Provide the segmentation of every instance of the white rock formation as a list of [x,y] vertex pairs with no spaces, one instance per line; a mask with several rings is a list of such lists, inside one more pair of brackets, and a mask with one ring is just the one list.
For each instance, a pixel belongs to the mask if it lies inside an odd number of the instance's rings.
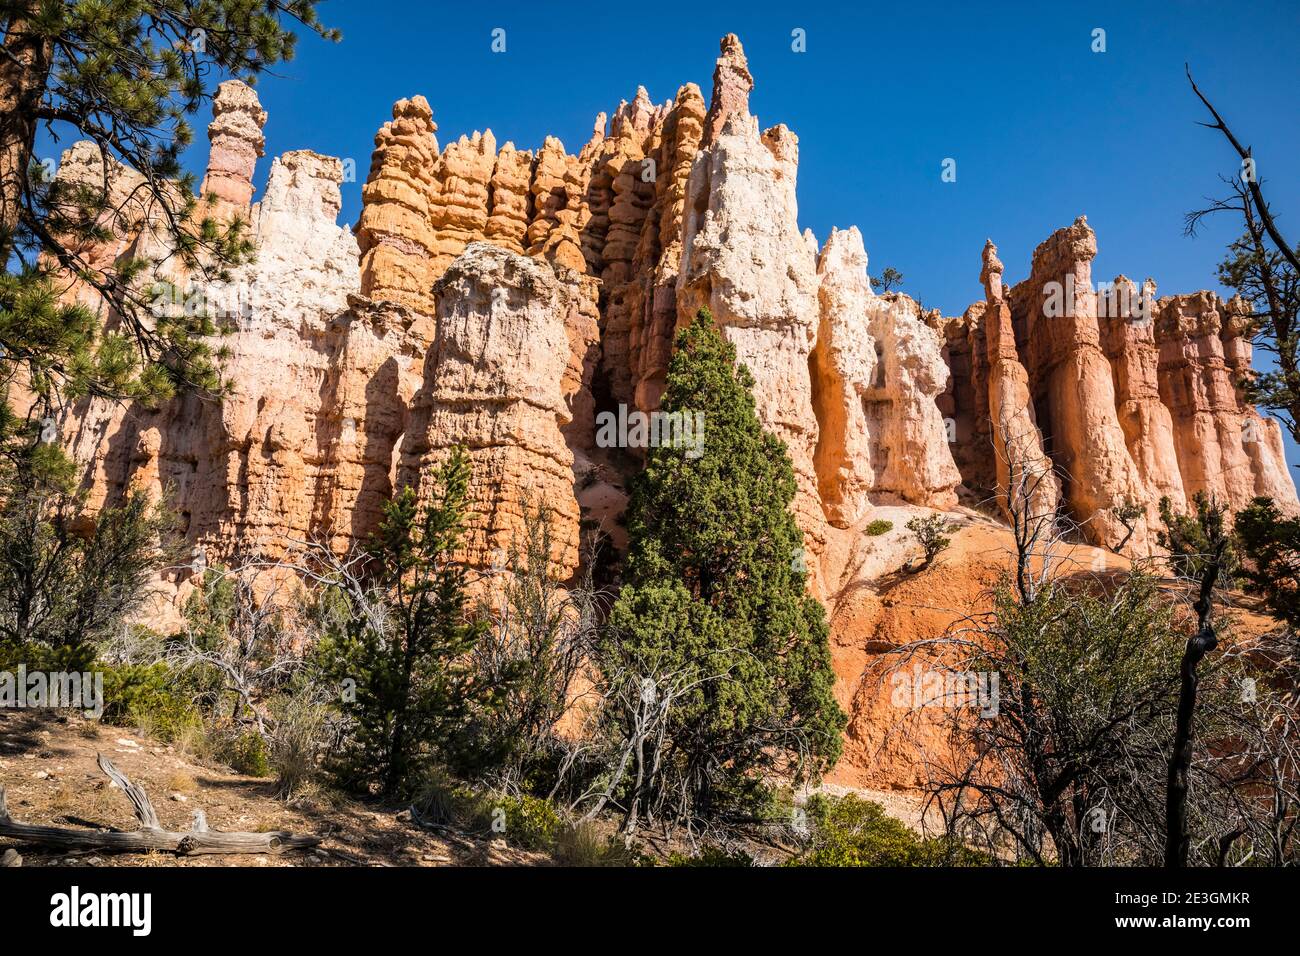
[[573,491],[573,456],[561,431],[572,419],[563,386],[572,353],[565,323],[573,293],[547,262],[484,243],[473,243],[450,265],[437,286],[436,334],[426,356],[423,387],[411,401],[409,427],[403,442],[399,482],[428,495],[428,472],[457,445],[466,446],[472,466],[466,559],[481,569],[498,562],[522,528],[525,507],[545,505],[552,517],[557,563],[568,569],[576,568],[579,510]]
[[799,488],[794,508],[802,528],[816,551],[822,517],[813,458],[818,436],[808,365],[818,327],[816,256],[798,227],[795,191],[797,139],[781,126],[760,137],[757,119],[739,110],[729,115],[719,135],[697,158],[688,183],[683,259],[677,287],[678,324],[689,322],[699,308],[707,305],[723,335],[736,347],[737,357],[752,372],[757,411],[764,424],[787,443]]
[[811,365],[814,401],[821,430],[815,460],[823,504],[829,521],[836,527],[849,527],[862,518],[869,503],[904,502],[942,509],[954,506],[960,477],[950,453],[946,426],[935,399],[947,386],[949,371],[943,360],[941,336],[924,319],[917,304],[906,295],[874,295],[866,272],[868,260],[859,230],[834,230],[818,258],[820,330]]

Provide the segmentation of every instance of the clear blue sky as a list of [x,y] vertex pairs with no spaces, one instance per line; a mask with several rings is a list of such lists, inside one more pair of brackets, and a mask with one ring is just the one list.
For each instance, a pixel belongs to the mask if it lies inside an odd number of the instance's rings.
[[[269,118],[267,156],[302,147],[354,159],[363,181],[375,132],[397,98],[422,92],[433,106],[441,143],[486,126],[523,149],[537,147],[550,132],[574,152],[586,141],[596,112],[611,110],[643,83],[656,102],[671,98],[683,81],[696,81],[708,99],[718,40],[727,31],[741,36],[756,83],[750,106],[765,127],[782,121],[800,136],[799,219],[823,241],[832,226],[859,225],[875,270],[889,264],[906,274],[905,290],[952,315],[979,296],[980,251],[986,236],[997,241],[1011,281],[1024,277],[1033,246],[1083,212],[1100,236],[1096,278],[1154,276],[1162,294],[1215,286],[1215,265],[1236,225],[1225,218],[1194,240],[1182,236],[1182,215],[1220,185],[1215,176],[1236,166],[1221,136],[1194,124],[1204,117],[1182,74],[1186,60],[1243,139],[1255,146],[1260,172],[1286,227],[1300,237],[1300,55],[1300,3],[1229,4],[1218,2],[1012,4],[907,2],[837,5],[751,2],[689,5],[516,3],[451,4],[376,0],[328,0],[321,17],[345,33],[338,46],[305,36],[297,58],[258,85]],[[353,222],[361,204],[359,182],[346,185],[344,217]],[[1106,29],[1107,53],[1091,53],[1091,30]],[[939,179],[944,157],[957,159],[957,183]],[[506,29],[506,53],[491,53],[491,29]],[[791,52],[791,29],[807,32],[807,53]],[[200,172],[207,148],[201,132],[190,159]],[[270,160],[259,165],[259,187]]]
[[[1100,237],[1094,278],[1154,276],[1162,294],[1216,287],[1215,266],[1238,225],[1224,216],[1194,240],[1182,236],[1183,214],[1220,186],[1216,176],[1234,170],[1235,158],[1219,135],[1194,124],[1205,116],[1183,77],[1185,60],[1244,141],[1254,145],[1261,177],[1291,241],[1300,241],[1299,3],[1291,2],[1045,2],[733,3],[457,3],[331,0],[321,5],[322,19],[345,34],[337,45],[304,36],[297,58],[258,84],[268,119],[267,157],[297,147],[355,159],[360,181],[344,186],[344,218],[355,222],[375,131],[396,99],[421,92],[433,106],[441,143],[485,126],[522,148],[536,148],[549,132],[575,153],[590,133],[592,119],[645,85],[654,101],[668,100],[689,79],[708,95],[720,36],[735,31],[743,41],[756,83],[750,106],[764,126],[785,123],[800,136],[799,219],[823,241],[832,226],[858,225],[864,234],[873,274],[889,264],[905,274],[904,290],[951,315],[979,297],[980,252],[986,236],[997,242],[1011,282],[1024,278],[1033,246],[1083,212]],[[206,154],[202,117],[188,160],[201,173]],[[940,182],[941,162],[957,159],[957,183]],[[491,53],[491,30],[506,29],[507,52]],[[792,29],[806,30],[807,53],[791,52]],[[1106,53],[1092,53],[1092,30],[1106,30]],[[270,158],[259,165],[258,186],[263,183]]]

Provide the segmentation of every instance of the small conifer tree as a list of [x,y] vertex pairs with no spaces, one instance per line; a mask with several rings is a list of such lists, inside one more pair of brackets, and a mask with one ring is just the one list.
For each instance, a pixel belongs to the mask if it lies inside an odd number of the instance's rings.
[[325,678],[345,690],[345,712],[350,719],[344,743],[333,768],[345,784],[362,789],[378,788],[385,796],[405,796],[420,782],[420,774],[454,747],[477,693],[468,657],[482,633],[482,625],[469,621],[465,608],[466,568],[455,556],[463,535],[470,466],[463,450],[459,449],[432,476],[432,494],[423,506],[409,485],[384,506],[384,520],[370,545],[371,579],[363,593],[348,588],[346,613],[335,616],[341,622],[336,633],[327,635],[320,653]]

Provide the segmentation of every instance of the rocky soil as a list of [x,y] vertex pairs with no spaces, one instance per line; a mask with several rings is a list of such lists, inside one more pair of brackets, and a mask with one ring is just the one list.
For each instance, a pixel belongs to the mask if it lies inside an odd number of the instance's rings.
[[50,711],[0,711],[0,782],[6,789],[9,813],[18,822],[56,826],[135,830],[138,825],[128,802],[95,765],[101,752],[148,794],[165,829],[188,830],[193,810],[203,809],[211,829],[249,831],[285,830],[321,838],[320,847],[272,854],[179,857],[169,853],[68,852],[15,844],[0,837],[0,847],[14,845],[26,866],[418,866],[547,865],[548,856],[509,846],[504,840],[438,836],[415,825],[397,808],[384,808],[322,791],[287,802],[276,796],[274,781],[236,774],[225,768],[203,762],[132,731]]

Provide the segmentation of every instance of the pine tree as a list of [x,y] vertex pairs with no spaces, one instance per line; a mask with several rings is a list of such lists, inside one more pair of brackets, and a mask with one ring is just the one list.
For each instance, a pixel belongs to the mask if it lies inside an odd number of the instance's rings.
[[430,500],[421,506],[414,490],[407,486],[384,506],[384,519],[368,550],[371,563],[367,586],[344,591],[348,603],[339,632],[327,635],[320,653],[325,679],[339,688],[355,688],[355,700],[344,708],[351,724],[336,769],[345,783],[359,789],[377,785],[386,796],[406,795],[418,782],[422,772],[453,749],[478,694],[468,656],[482,634],[483,625],[467,619],[465,604],[466,568],[454,557],[463,536],[470,467],[463,450],[458,449],[433,475]]
[[653,702],[662,720],[662,744],[651,758],[646,740],[631,776],[631,802],[651,813],[704,817],[750,808],[767,791],[763,779],[772,772],[815,778],[839,757],[846,718],[834,700],[827,625],[821,604],[806,593],[801,534],[789,510],[796,490],[793,466],[783,444],[760,426],[751,392],[754,379],[716,329],[707,309],[703,309],[678,337],[661,410],[706,415],[702,447],[652,447],[628,508],[630,543],[622,587],[600,655],[607,678],[641,685],[617,715],[627,735]]
[[1248,507],[1237,513],[1235,524],[1235,535],[1245,564],[1241,573],[1261,596],[1270,613],[1293,628],[1300,627],[1300,519],[1284,514],[1269,497],[1255,497]]
[[[206,313],[171,316],[151,314],[148,260],[126,257],[106,265],[84,255],[95,241],[107,239],[119,212],[103,183],[73,185],[53,176],[52,166],[35,155],[38,129],[56,141],[88,140],[96,144],[106,169],[118,162],[141,176],[142,184],[128,200],[134,210],[146,207],[174,256],[199,282],[220,279],[252,253],[245,222],[216,220],[206,199],[195,199],[193,176],[181,173],[180,154],[194,138],[188,120],[210,96],[211,82],[228,74],[252,82],[260,72],[293,57],[298,27],[335,40],[338,34],[319,25],[313,0],[0,0],[0,257],[8,273],[0,304],[0,375],[6,380],[21,366],[49,389],[63,386],[121,397],[165,398],[177,385],[215,389],[219,378],[207,339],[215,330]],[[101,296],[119,332],[107,334],[102,317],[60,307],[52,270],[76,277]],[[50,316],[68,320],[69,334],[50,342]]]
[[83,496],[75,493],[73,465],[58,446],[39,442],[31,447],[10,441],[0,457],[0,656],[33,661],[32,655],[57,655],[50,659],[87,666],[95,654],[94,644],[114,634],[146,600],[149,581],[168,557],[171,517],[138,492],[92,516],[85,513]]

